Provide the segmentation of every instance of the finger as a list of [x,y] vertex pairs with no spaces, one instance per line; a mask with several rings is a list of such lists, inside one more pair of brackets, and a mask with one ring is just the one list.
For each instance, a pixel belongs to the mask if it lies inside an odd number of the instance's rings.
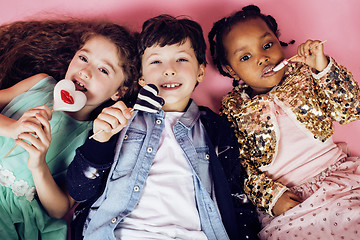
[[297,55],[301,57],[304,56],[304,44],[302,44],[298,46]]
[[131,108],[128,108],[125,104],[124,102],[120,101],[119,101],[115,103],[112,107],[120,109],[126,119],[130,119],[132,115]]
[[127,123],[128,118],[124,115],[124,111],[127,111],[127,109],[121,110],[123,109],[118,108],[110,107],[108,108],[103,110],[103,112],[99,115],[99,119],[100,119],[109,123],[114,128],[118,126],[119,124],[124,125]]
[[52,116],[52,112],[50,108],[46,105],[43,105],[39,106],[33,109],[37,111],[36,113],[38,113],[44,116],[44,118],[45,116],[47,120],[50,120]]
[[93,126],[94,132],[104,131],[107,132],[111,132],[112,128],[112,126],[106,121],[98,117],[98,118],[95,119],[94,122]]
[[289,197],[293,200],[298,202],[302,202],[303,200],[297,195],[291,192],[289,192]]
[[21,135],[26,137],[26,141],[27,140],[31,141],[32,144],[36,146],[36,148],[43,150],[44,147],[48,147],[50,144],[50,140],[48,137],[48,133],[47,135],[44,129],[42,124],[41,126],[28,122],[26,124],[28,128],[32,131],[33,134],[23,133],[19,135],[19,139]]
[[29,154],[35,150],[35,146],[34,148],[33,146],[30,142],[26,142],[25,139],[21,138],[18,138],[17,140],[16,138],[14,142],[18,145],[25,149]]
[[310,56],[311,54],[311,47],[313,43],[313,41],[311,40],[307,40],[304,45],[304,56]]
[[305,62],[305,57],[304,57],[297,55],[291,58],[291,62]]
[[47,118],[46,119],[43,115],[37,114],[36,117],[41,124],[43,129],[46,136],[46,138],[48,138],[51,142],[51,126]]

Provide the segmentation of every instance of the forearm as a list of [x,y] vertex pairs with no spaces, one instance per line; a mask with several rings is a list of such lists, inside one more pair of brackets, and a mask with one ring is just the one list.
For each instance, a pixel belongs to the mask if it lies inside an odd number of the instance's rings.
[[357,83],[354,79],[352,75],[346,68],[342,66],[337,64],[331,57],[330,62],[326,69],[322,72],[313,76],[317,81],[320,87],[319,97],[323,99],[325,110],[334,120],[344,124],[349,122],[360,118],[359,105],[360,107],[360,91],[359,87]]
[[13,139],[17,137],[13,135],[13,131],[11,131],[11,125],[16,122],[16,120],[9,118],[1,114],[0,115],[0,136],[3,136],[13,138]]
[[100,194],[103,188],[104,181],[106,180],[107,174],[113,162],[114,150],[117,138],[112,138],[108,143],[100,143],[93,140],[87,140],[84,145],[78,148],[74,159],[68,168],[67,175],[67,186],[70,196],[79,202],[88,200]]
[[32,172],[33,177],[38,197],[41,203],[46,210],[49,216],[56,218],[62,218],[70,209],[74,203],[73,199],[70,198],[57,184],[53,178],[49,169],[46,164],[43,167]]

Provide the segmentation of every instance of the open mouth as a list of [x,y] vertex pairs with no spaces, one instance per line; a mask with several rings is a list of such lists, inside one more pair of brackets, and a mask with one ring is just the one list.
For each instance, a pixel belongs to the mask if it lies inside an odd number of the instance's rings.
[[84,84],[81,83],[75,80],[73,80],[73,81],[75,85],[76,91],[86,92],[87,90],[84,85]]
[[175,83],[171,84],[164,84],[160,86],[163,88],[175,88],[180,86],[182,85],[178,83]]

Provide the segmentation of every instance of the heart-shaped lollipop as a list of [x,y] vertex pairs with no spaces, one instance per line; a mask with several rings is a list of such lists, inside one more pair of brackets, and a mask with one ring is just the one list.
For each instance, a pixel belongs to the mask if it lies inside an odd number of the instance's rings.
[[54,90],[54,100],[53,111],[62,111],[75,112],[80,110],[85,106],[87,99],[84,93],[76,90],[75,84],[70,80],[65,79],[60,81],[55,85]]

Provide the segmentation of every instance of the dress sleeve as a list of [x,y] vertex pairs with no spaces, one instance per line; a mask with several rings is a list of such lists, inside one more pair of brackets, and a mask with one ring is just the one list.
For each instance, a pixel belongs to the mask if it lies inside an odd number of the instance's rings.
[[272,216],[272,209],[276,202],[287,189],[287,187],[280,183],[272,180],[271,178],[267,177],[265,173],[258,169],[261,165],[261,164],[256,157],[252,157],[251,151],[257,147],[252,144],[253,142],[245,132],[241,130],[237,123],[236,114],[233,109],[239,110],[239,106],[241,106],[240,97],[237,93],[233,92],[224,97],[220,114],[226,116],[235,132],[235,134],[239,143],[240,157],[240,161],[246,173],[245,176],[245,180],[243,186],[246,193],[251,201],[261,210],[266,212]]
[[101,143],[91,139],[87,139],[83,145],[77,149],[74,159],[68,168],[66,180],[69,193],[72,198],[78,202],[86,201],[96,196],[100,196],[104,188],[108,174],[108,173],[113,162],[115,148],[118,134],[105,143]]
[[317,74],[312,74],[315,79],[319,87],[318,91],[318,95],[322,104],[322,107],[329,117],[335,121],[339,122],[341,124],[346,124],[352,121],[356,120],[360,118],[360,94],[359,87],[355,80],[353,79],[353,75],[343,66],[336,63],[334,59],[330,58],[330,61],[327,67],[321,72]]

